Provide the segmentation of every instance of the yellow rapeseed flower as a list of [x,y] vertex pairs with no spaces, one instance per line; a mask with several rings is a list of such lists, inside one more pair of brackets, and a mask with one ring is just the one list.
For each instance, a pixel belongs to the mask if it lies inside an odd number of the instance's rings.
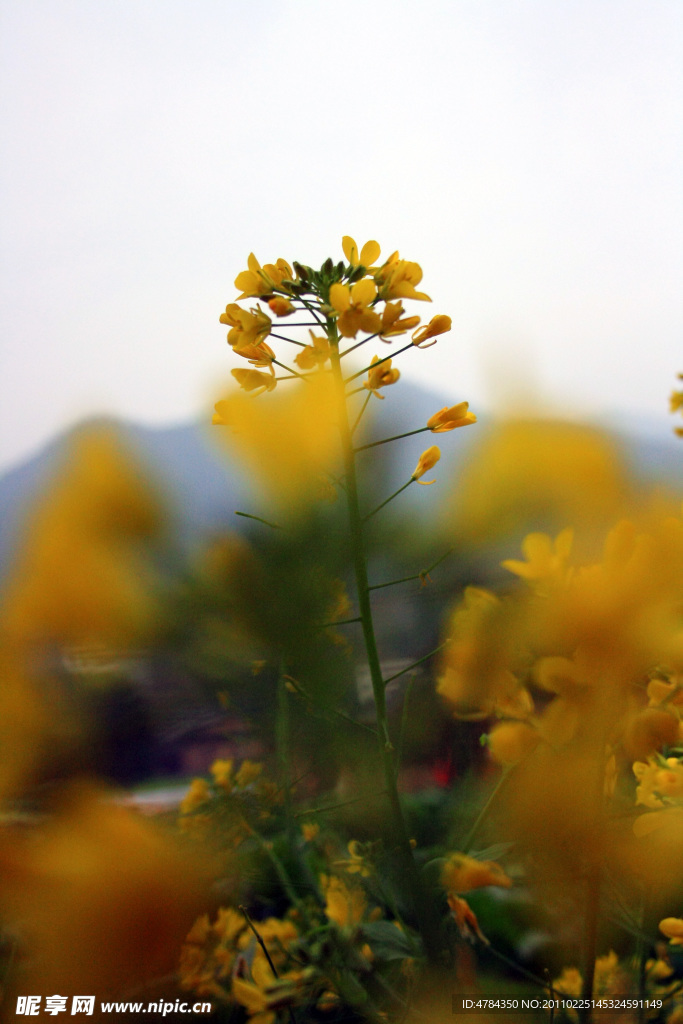
[[301,349],[296,356],[294,360],[301,370],[310,370],[318,366],[322,366],[330,357],[330,347],[328,338],[324,335],[316,335],[309,328],[309,333],[311,336],[311,344]]
[[421,282],[423,274],[420,266],[416,263],[400,259],[397,252],[388,258],[385,264],[376,271],[374,275],[380,297],[384,300],[395,299],[413,299],[425,301],[432,301],[427,294],[416,290],[416,286]]
[[477,420],[476,414],[469,412],[469,402],[462,402],[452,407],[444,407],[428,419],[427,426],[433,433],[447,432],[457,428],[475,423]]
[[245,311],[236,303],[229,303],[224,313],[219,316],[219,322],[230,327],[227,337],[229,344],[234,348],[239,349],[249,346],[257,345],[265,339],[271,331],[272,323],[271,319],[257,307]]
[[[271,391],[275,389],[277,381],[273,374],[267,374],[255,369],[236,368],[230,372],[242,389],[248,392],[253,392],[253,398],[267,391]],[[219,401],[215,406],[215,413],[212,420],[214,425],[228,424],[230,420],[226,418],[227,408],[225,401]]]
[[451,330],[452,325],[452,321],[450,317],[444,314],[440,314],[433,317],[430,322],[414,332],[412,336],[412,341],[415,346],[425,348],[436,343],[436,341],[431,341],[429,345],[423,343],[427,341]]
[[376,397],[383,399],[384,397],[378,393],[379,389],[383,387],[392,385],[398,381],[400,377],[400,370],[391,367],[392,359],[387,359],[380,361],[379,357],[375,355],[372,360],[371,366],[368,372],[368,377],[363,386],[374,393]]
[[420,316],[403,317],[404,311],[402,302],[386,302],[382,314],[382,323],[380,332],[380,336],[383,341],[387,341],[396,336],[404,334],[418,325],[420,321]]
[[250,297],[267,297],[276,289],[281,289],[283,281],[292,280],[294,276],[291,268],[285,260],[279,258],[275,264],[267,264],[262,267],[252,252],[248,259],[248,270],[240,273],[235,280],[235,287],[241,290],[238,300]]
[[268,301],[268,305],[271,311],[278,317],[284,317],[290,315],[296,311],[296,307],[287,299],[281,296],[275,296]]
[[436,481],[424,481],[420,479],[424,474],[434,467],[441,457],[441,453],[438,446],[431,446],[422,453],[414,470],[411,478],[421,484],[426,485],[434,483]]
[[350,265],[355,266],[361,265],[369,269],[379,256],[381,251],[380,245],[376,241],[372,240],[365,243],[362,248],[359,257],[357,244],[354,239],[349,236],[344,236],[342,240],[342,247],[345,255]]
[[337,323],[340,334],[344,337],[355,338],[359,330],[368,333],[379,333],[382,327],[382,319],[374,309],[370,308],[377,296],[377,289],[373,280],[366,278],[350,286],[339,282],[335,283],[330,287],[329,296],[330,304],[338,315]]

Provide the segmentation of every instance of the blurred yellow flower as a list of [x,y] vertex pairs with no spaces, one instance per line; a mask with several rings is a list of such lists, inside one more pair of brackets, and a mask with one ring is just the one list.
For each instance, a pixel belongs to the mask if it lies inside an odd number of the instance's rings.
[[[275,377],[272,373],[269,375],[256,370],[238,368],[231,370],[231,374],[243,390],[254,393],[252,397],[256,397],[261,394],[275,389],[277,382]],[[215,413],[212,420],[213,425],[220,425],[229,424],[231,420],[227,418],[229,407],[225,401],[221,401],[215,404]]]
[[502,567],[530,582],[542,587],[561,585],[567,581],[569,572],[567,565],[573,542],[573,530],[569,528],[560,532],[554,540],[542,533],[532,533],[527,535],[522,542],[522,549],[527,561],[507,559],[501,563]]
[[301,370],[309,370],[322,365],[330,358],[330,347],[329,342],[326,336],[315,335],[312,330],[308,330],[311,337],[311,344],[301,349],[297,354],[294,360]]
[[493,861],[480,861],[466,854],[459,852],[453,852],[447,859],[441,870],[440,879],[442,887],[448,891],[456,893],[465,893],[474,889],[492,886],[507,888],[512,887],[512,881],[499,864]]
[[447,895],[447,900],[451,915],[455,921],[461,937],[468,941],[473,941],[475,938],[488,946],[489,941],[481,930],[476,916],[465,899],[457,896],[450,891]]
[[77,784],[64,793],[55,817],[46,821],[33,834],[16,837],[14,844],[1,850],[3,882],[0,888],[5,922],[19,923],[29,955],[22,965],[22,985],[47,991],[95,991],[120,994],[131,986],[143,984],[174,969],[180,945],[200,909],[202,865],[184,849],[177,848],[171,838],[134,813],[114,804],[110,796]]
[[211,796],[208,784],[206,780],[202,778],[194,778],[191,783],[187,793],[181,802],[180,807],[181,814],[187,814],[191,813],[201,805],[209,800]]
[[411,478],[419,483],[425,485],[434,483],[436,481],[422,481],[421,478],[424,474],[434,467],[441,457],[441,453],[438,446],[431,446],[422,453],[414,470]]
[[503,536],[517,536],[546,522],[551,529],[570,523],[580,532],[603,530],[622,514],[631,492],[620,450],[606,435],[584,426],[550,420],[517,420],[493,426],[482,427],[453,488],[451,501],[444,504],[443,517],[448,529],[472,540],[487,541]]
[[[336,415],[337,404],[328,375],[314,375],[305,381],[295,382],[280,396],[274,396],[266,402],[256,402],[237,393],[216,404],[217,422],[229,424],[230,429],[218,432],[220,441],[246,463],[252,474],[267,490],[269,497],[281,512],[300,512],[319,494],[319,477],[335,473],[339,459],[339,433]],[[243,371],[250,374],[259,371]],[[261,377],[270,380],[264,373]]]
[[260,762],[255,762],[248,760],[244,760],[241,765],[235,777],[235,783],[238,787],[243,788],[247,787],[259,777],[263,771],[263,764]]
[[488,735],[487,747],[490,756],[497,763],[504,766],[513,765],[524,759],[537,745],[541,738],[537,730],[524,721],[506,721],[495,725]]
[[452,407],[444,407],[428,419],[427,424],[428,428],[434,433],[447,432],[463,426],[472,424],[476,422],[477,418],[475,414],[469,411],[469,402],[462,402]]
[[325,912],[329,920],[333,921],[339,928],[350,928],[360,923],[364,915],[367,905],[365,894],[359,886],[349,886],[339,877],[322,875],[320,880],[325,898]]
[[683,939],[683,919],[672,917],[668,917],[660,921],[658,926],[660,931],[669,939]]
[[233,769],[234,763],[232,759],[218,759],[210,766],[210,771],[213,777],[215,785],[228,792],[232,791],[234,781],[233,776]]

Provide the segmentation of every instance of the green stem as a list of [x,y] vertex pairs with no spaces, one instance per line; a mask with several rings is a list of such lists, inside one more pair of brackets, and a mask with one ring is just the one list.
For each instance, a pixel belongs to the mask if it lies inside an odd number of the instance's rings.
[[395,768],[397,779],[399,773],[404,741],[408,718],[408,711],[409,703],[416,677],[413,674],[410,678],[406,687],[404,695],[399,736],[397,746]]
[[[602,865],[600,859],[593,853],[594,860],[587,865],[584,900],[584,931],[582,947],[582,970],[583,982],[581,996],[587,1003],[586,1008],[579,1010],[579,1024],[589,1024],[593,1019],[590,1003],[593,995],[600,909]],[[604,728],[597,728],[596,734],[592,736],[596,770],[593,782],[593,792],[589,794],[588,814],[594,828],[601,838],[604,825],[604,800],[606,735]],[[605,708],[597,707],[597,720],[602,723]]]
[[382,332],[375,332],[359,342],[356,343],[340,353],[340,359],[344,358],[348,354],[360,347],[370,340],[380,335]]
[[411,477],[408,482],[401,487],[367,515],[362,518],[361,523],[365,523],[366,522],[393,500],[409,486],[416,481],[416,477]]
[[370,364],[363,369],[345,379],[345,384],[348,384],[372,369],[396,357],[407,350],[415,347],[411,341],[409,344],[398,350]]
[[272,848],[272,843],[267,842],[260,834],[243,816],[242,821],[250,835],[254,838],[261,849],[269,859],[292,906],[296,908],[306,929],[310,928],[311,924],[306,906],[297,894],[290,877],[283,864]]
[[499,796],[509,778],[514,766],[507,766],[502,772],[493,789],[477,817],[463,844],[463,852],[467,853],[471,849],[472,844],[482,825]]
[[408,577],[406,577],[380,584],[370,586],[368,590],[376,590],[406,582],[420,579],[424,582],[430,573],[456,549],[451,547],[445,554],[438,559],[428,568]]
[[340,710],[333,708],[329,708],[316,699],[294,679],[291,677],[287,677],[290,684],[298,695],[312,704],[318,707],[328,715],[333,715],[347,722],[373,734],[376,735],[376,730],[369,726],[353,718]]
[[290,771],[290,738],[291,728],[286,680],[283,663],[281,663],[277,686],[276,744],[277,758],[279,770],[280,784],[284,794],[284,805],[287,837],[290,848],[294,847],[294,826],[292,810],[291,778]]
[[[310,809],[294,813],[294,817],[297,818],[311,816],[319,814],[326,813],[367,800],[367,795],[358,797],[334,804]],[[383,790],[377,796],[382,796],[386,795]]]
[[308,301],[302,297],[300,297],[300,300],[305,307],[311,314],[318,325],[324,328],[325,324],[323,320],[319,317],[313,305]]
[[272,359],[272,362],[294,376],[307,381],[309,375],[299,373],[291,368],[285,364],[276,359]]
[[[250,929],[256,938],[276,979],[279,977],[278,973],[265,944],[261,936],[254,925],[245,907],[240,904],[240,909],[244,916]],[[296,1024],[296,1018],[291,1005],[288,1009],[291,1024]]]
[[[268,337],[276,338],[296,345],[299,347],[305,348],[308,346],[304,343],[276,333],[271,331]],[[289,326],[299,326],[297,325],[286,325]]]
[[639,928],[641,933],[638,937],[636,945],[636,966],[638,986],[638,1024],[644,1024],[646,1017],[646,1010],[644,1003],[646,992],[647,969],[646,965],[649,952],[649,948],[643,936],[646,921],[647,895],[644,888],[641,893],[639,912]]
[[390,442],[430,430],[430,428],[426,426],[424,427],[413,430],[386,438],[382,440],[359,446],[354,449],[355,453],[370,449]]
[[360,411],[351,429],[351,434],[353,435],[358,427],[363,416],[367,408],[369,402],[372,396],[372,391],[368,391],[368,395],[363,403]]
[[318,628],[324,629],[327,628],[331,628],[342,625],[357,623],[362,621],[361,617],[357,616],[358,617],[349,618],[344,620],[340,620],[328,622],[321,624]]
[[447,639],[435,649],[415,661],[400,671],[389,677],[384,681],[385,687],[391,682],[403,675],[409,672],[431,658],[451,642],[450,639]]
[[327,320],[327,330],[331,345],[331,363],[338,396],[339,424],[347,485],[347,502],[352,550],[358,595],[358,603],[374,697],[379,749],[391,811],[393,839],[399,852],[412,905],[428,956],[433,962],[438,959],[439,946],[437,929],[432,907],[426,894],[414,858],[397,788],[393,757],[394,751],[389,735],[385,689],[374,630],[363,538],[363,523],[360,512],[355,462],[345,392],[345,385],[341,367],[336,324],[331,318]]
[[279,525],[266,520],[258,516],[246,513],[239,511],[235,511],[235,514],[242,517],[254,520],[275,529],[282,529]]

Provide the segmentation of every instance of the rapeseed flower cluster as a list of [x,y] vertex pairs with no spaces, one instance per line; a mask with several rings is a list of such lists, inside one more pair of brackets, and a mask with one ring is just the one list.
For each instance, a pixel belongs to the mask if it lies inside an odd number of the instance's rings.
[[[229,327],[228,341],[234,353],[249,362],[250,368],[236,367],[230,373],[250,399],[274,391],[284,381],[299,384],[290,400],[272,399],[255,409],[235,395],[221,399],[215,406],[214,424],[231,428],[225,442],[243,458],[267,491],[268,499],[286,513],[316,500],[320,480],[339,480],[342,471],[339,462],[340,402],[361,403],[352,414],[357,429],[370,397],[384,399],[386,389],[400,381],[400,371],[394,364],[397,355],[433,344],[452,327],[451,318],[439,313],[421,327],[419,315],[406,315],[404,301],[432,301],[417,288],[423,276],[420,266],[393,253],[381,264],[379,243],[371,240],[360,247],[347,235],[341,242],[346,262],[327,259],[318,271],[297,261],[261,265],[252,253],[246,270],[237,275],[238,301],[229,303],[219,321]],[[435,413],[421,429],[442,433],[477,422],[465,401]],[[391,357],[374,354],[363,369],[347,373],[341,367],[359,356],[361,347],[374,338],[388,344],[411,332],[411,341]],[[300,340],[295,329],[308,328],[309,342]],[[238,305],[244,299],[260,301],[264,307]],[[277,355],[271,346],[277,341],[283,351]],[[290,361],[286,347],[297,349]]]

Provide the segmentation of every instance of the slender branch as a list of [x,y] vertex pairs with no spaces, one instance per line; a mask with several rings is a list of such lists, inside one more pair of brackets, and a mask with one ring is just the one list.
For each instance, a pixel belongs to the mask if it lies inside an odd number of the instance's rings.
[[[279,977],[275,966],[272,960],[267,948],[261,936],[255,927],[245,907],[242,905],[239,907],[245,918],[249,927],[256,938],[276,979]],[[293,1009],[290,1005],[288,1009],[290,1024],[296,1024],[296,1018]]]
[[[302,348],[306,348],[308,346],[303,342],[301,342],[276,333],[271,331],[268,337],[276,338],[290,343]],[[296,326],[295,324],[290,326]]]
[[370,364],[363,369],[345,379],[345,384],[348,384],[360,376],[389,360],[396,357],[407,350],[415,347],[411,341],[409,344],[398,350]]
[[297,694],[328,715],[333,715],[376,736],[377,734],[376,730],[362,722],[355,719],[341,710],[332,707],[328,707],[314,697],[297,681],[288,675],[287,680]]
[[373,590],[380,589],[396,585],[402,583],[420,579],[424,582],[431,572],[452,553],[456,549],[452,547],[442,556],[438,559],[428,568],[410,576],[379,584],[369,586],[368,590]]
[[415,668],[428,660],[450,643],[450,639],[448,639],[433,650],[395,674],[384,680],[385,687],[391,682]]
[[344,358],[347,355],[363,345],[370,340],[374,338],[379,336],[382,332],[375,332],[359,342],[356,343],[340,353],[340,359]]
[[293,821],[290,764],[290,735],[291,731],[290,714],[284,662],[281,661],[277,685],[276,742],[277,758],[279,771],[280,783],[284,793],[284,805],[287,839],[291,848],[294,844],[294,828]]
[[514,960],[508,957],[490,944],[486,944],[486,949],[497,958],[517,972],[545,990],[548,990],[548,984],[537,975],[525,968]]
[[279,525],[266,520],[258,516],[239,511],[235,511],[235,514],[238,516],[250,519],[261,523],[270,527],[274,529],[283,529]]
[[[325,806],[302,811],[295,813],[294,817],[297,818],[330,812],[342,808],[367,800],[367,794],[360,797],[354,798],[334,804]],[[384,789],[375,795],[378,797],[386,795],[386,791]]]
[[279,977],[278,973],[265,944],[261,936],[255,927],[244,905],[240,905],[239,908],[243,914],[250,929],[254,935],[262,949],[269,965],[276,979]]
[[361,622],[362,618],[359,616],[350,618],[343,620],[339,620],[325,623],[321,624],[318,628],[331,628],[337,626]]
[[272,362],[276,365],[284,369],[288,372],[301,379],[307,380],[309,375],[299,373],[290,367],[276,359],[273,359]]
[[324,320],[320,319],[314,308],[313,304],[308,301],[302,297],[299,298],[302,303],[311,314],[318,325],[324,328],[325,324]]
[[486,801],[465,839],[463,845],[463,852],[468,852],[471,848],[475,838],[494,804],[500,795],[509,778],[514,766],[507,766],[501,773],[492,791]]
[[399,735],[397,744],[396,757],[396,775],[398,776],[403,749],[403,745],[408,719],[408,712],[409,702],[416,676],[412,675],[409,680],[404,695]]
[[372,391],[368,390],[368,394],[363,403],[360,411],[351,429],[351,435],[353,435],[358,427],[363,416],[365,412],[369,402],[372,397]]
[[272,843],[268,843],[242,814],[241,820],[248,833],[254,838],[261,849],[271,862],[287,896],[292,904],[298,911],[304,924],[308,928],[310,924],[308,913],[305,905],[297,894],[292,882],[281,860],[274,852]]
[[258,522],[262,522],[264,526],[270,526],[274,529],[282,529],[283,527],[278,525],[278,523],[274,522],[270,522],[266,519],[261,519],[260,515],[252,515],[248,512],[236,512],[235,515],[241,515],[243,519],[254,519]]
[[432,429],[427,426],[420,428],[386,438],[382,440],[370,443],[360,446],[354,448],[354,452],[356,453],[382,445],[393,441],[414,435]]
[[416,477],[411,477],[408,482],[401,487],[373,510],[362,518],[361,522],[364,524],[366,522],[393,500],[416,480]]

